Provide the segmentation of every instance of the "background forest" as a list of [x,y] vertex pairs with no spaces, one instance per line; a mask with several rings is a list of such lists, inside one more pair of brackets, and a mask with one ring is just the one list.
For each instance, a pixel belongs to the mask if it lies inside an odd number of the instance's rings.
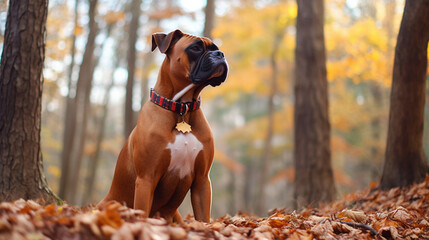
[[[294,173],[293,150],[293,77],[297,7],[295,0],[223,0],[209,1],[212,5],[206,8],[206,1],[143,0],[50,0],[49,5],[42,110],[42,148],[45,171],[49,186],[69,203],[81,205],[97,202],[104,197],[110,185],[117,156],[130,130],[134,125],[142,103],[147,100],[149,89],[154,85],[163,55],[157,52],[151,52],[151,34],[155,32],[169,32],[177,28],[189,34],[210,36],[225,54],[230,67],[228,80],[221,87],[205,89],[202,94],[202,107],[214,132],[216,143],[215,162],[211,172],[213,192],[213,218],[241,210],[263,214],[275,207],[292,207]],[[338,196],[367,187],[372,182],[378,182],[381,176],[386,144],[394,49],[404,4],[403,0],[325,0],[325,34],[329,91],[329,107],[331,130],[332,163]],[[0,4],[0,40],[2,43],[7,13],[7,5],[3,0]],[[425,128],[423,144],[426,155],[429,151],[429,128]],[[182,214],[191,213],[189,201],[185,199],[185,204],[181,208]],[[429,127],[429,111],[426,103],[425,125]],[[258,207],[261,198],[265,199],[262,207]],[[260,195],[259,189],[263,189],[264,194]]]

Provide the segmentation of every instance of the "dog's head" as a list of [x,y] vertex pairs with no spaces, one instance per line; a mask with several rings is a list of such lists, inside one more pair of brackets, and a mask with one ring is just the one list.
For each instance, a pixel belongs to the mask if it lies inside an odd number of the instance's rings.
[[167,34],[161,33],[156,33],[152,35],[152,52],[157,47],[159,48],[160,52],[165,53],[170,61],[170,71],[175,77],[189,79],[189,81],[195,84],[217,86],[224,82],[227,76],[228,66],[223,53],[218,48],[210,39],[203,37],[197,37],[183,33],[179,30],[176,30]]

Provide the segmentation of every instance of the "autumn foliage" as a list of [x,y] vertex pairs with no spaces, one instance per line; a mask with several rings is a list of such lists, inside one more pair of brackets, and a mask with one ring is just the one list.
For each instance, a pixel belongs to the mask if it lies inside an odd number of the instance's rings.
[[233,216],[227,215],[207,224],[196,221],[188,215],[184,225],[168,224],[164,219],[143,218],[141,211],[128,208],[116,202],[112,202],[102,209],[92,207],[76,208],[69,205],[58,206],[53,204],[45,206],[32,200],[18,200],[14,202],[4,202],[0,204],[0,239],[208,239],[359,239],[429,239],[429,234],[429,174],[424,182],[405,188],[394,188],[388,191],[381,191],[374,187],[362,193],[355,193],[347,195],[343,200],[327,205],[319,209],[307,208],[300,211],[273,210],[270,216],[263,218],[242,213]]

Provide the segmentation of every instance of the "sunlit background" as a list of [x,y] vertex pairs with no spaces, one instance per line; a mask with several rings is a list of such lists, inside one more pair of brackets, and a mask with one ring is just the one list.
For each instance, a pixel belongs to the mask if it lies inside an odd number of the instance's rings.
[[[215,0],[216,15],[212,38],[225,54],[230,67],[228,80],[221,86],[204,90],[202,94],[202,107],[214,132],[216,143],[215,161],[211,173],[213,193],[212,216],[217,217],[242,211],[255,212],[258,198],[265,197],[265,205],[259,214],[264,215],[271,208],[292,208],[294,171],[293,159],[293,80],[295,37],[296,2],[291,0]],[[332,161],[338,196],[368,187],[372,181],[378,181],[381,175],[388,119],[389,99],[395,42],[404,5],[404,0],[325,0],[325,35],[329,89]],[[72,199],[66,199],[70,204],[83,205],[97,202],[103,198],[109,188],[118,154],[125,140],[123,132],[124,120],[125,87],[127,80],[127,40],[131,16],[130,7],[131,0],[99,0],[95,19],[99,28],[96,39],[95,55],[96,61],[91,90],[89,120],[78,178],[70,184],[77,186]],[[48,18],[42,113],[42,144],[45,173],[51,188],[58,193],[61,173],[61,155],[65,125],[65,106],[67,93],[73,95],[88,35],[88,0],[78,1],[77,25],[74,24],[75,0],[50,0]],[[203,35],[206,1],[142,0],[136,46],[137,53],[133,103],[133,110],[138,112],[141,106],[142,99],[147,99],[148,89],[154,85],[160,64],[164,56],[157,50],[152,53],[150,37],[153,32],[169,32],[178,28],[185,32],[196,35]],[[278,67],[278,81],[274,97],[275,110],[271,145],[267,145],[268,111],[268,96],[270,92],[274,38],[281,31],[281,43],[275,54],[274,60]],[[0,40],[2,43],[7,13],[7,5],[3,0],[0,4]],[[95,161],[97,148],[99,152],[93,190],[87,189],[91,173],[91,162]],[[262,165],[268,163],[269,175],[267,184],[260,180]],[[70,69],[73,34],[76,38],[74,65]],[[429,152],[429,128],[425,128],[424,149]],[[187,198],[181,209],[183,215],[192,212]],[[261,183],[265,189],[265,196],[258,196],[257,189]],[[266,147],[270,148],[269,161],[264,161]],[[426,104],[425,121],[428,127],[429,112]],[[100,128],[104,114],[106,118],[104,128]],[[105,131],[101,140],[99,131]]]

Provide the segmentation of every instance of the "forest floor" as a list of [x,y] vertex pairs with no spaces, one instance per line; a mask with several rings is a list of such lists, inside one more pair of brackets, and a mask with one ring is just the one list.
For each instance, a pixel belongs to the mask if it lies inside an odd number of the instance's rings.
[[163,219],[143,218],[141,211],[126,208],[118,203],[112,203],[101,209],[90,207],[78,208],[67,205],[43,205],[31,200],[0,203],[0,239],[126,239],[277,239],[429,239],[429,176],[424,182],[404,188],[395,188],[388,191],[379,190],[375,187],[359,193],[353,193],[345,196],[343,200],[332,203],[319,208],[306,208],[299,212],[295,211],[273,210],[268,217],[263,218],[240,213],[234,216],[226,215],[207,224],[192,220],[192,216],[185,219],[185,224],[181,226],[168,224]]

